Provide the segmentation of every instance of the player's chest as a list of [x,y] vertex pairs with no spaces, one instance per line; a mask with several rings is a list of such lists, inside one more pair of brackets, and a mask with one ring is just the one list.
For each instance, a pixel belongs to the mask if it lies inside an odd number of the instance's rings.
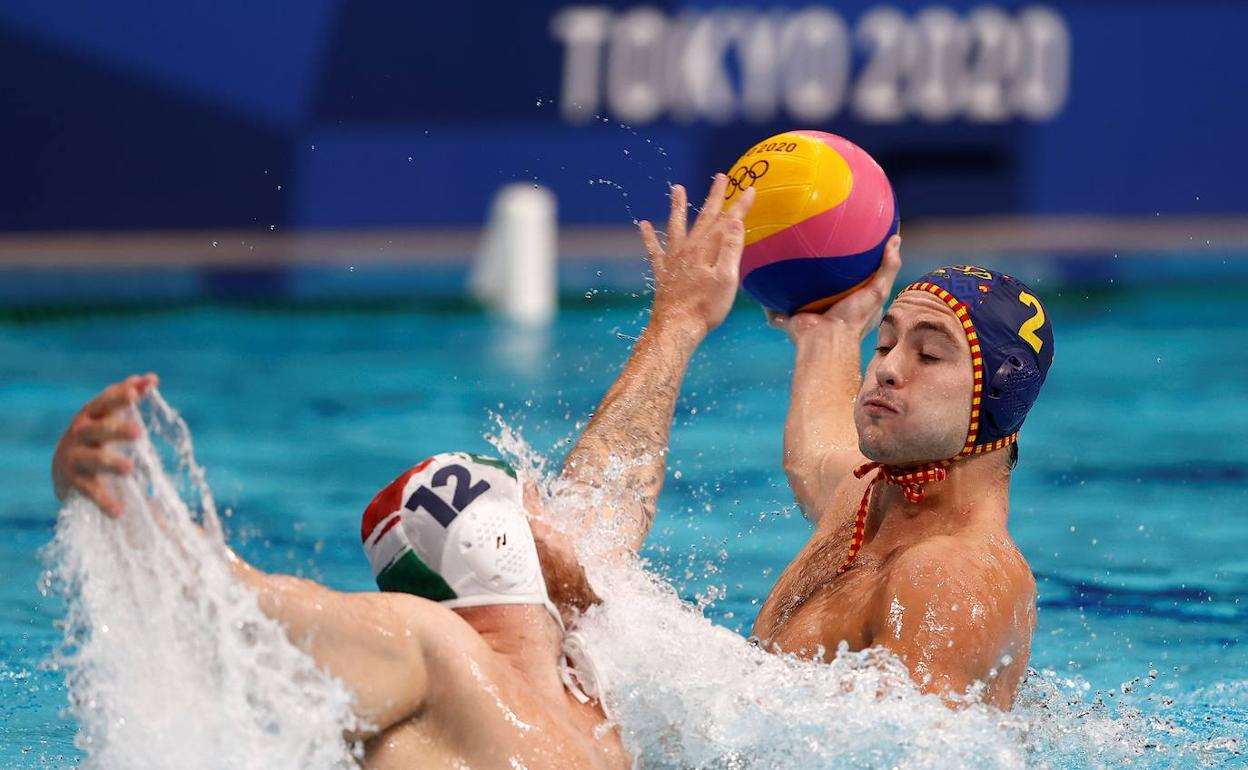
[[819,558],[819,553],[804,553],[782,574],[756,619],[754,633],[766,647],[776,646],[782,651],[817,657],[820,647],[829,659],[841,642],[847,643],[852,651],[871,646],[875,633],[873,625],[877,570],[865,559],[846,574],[837,575],[835,571],[840,562]]

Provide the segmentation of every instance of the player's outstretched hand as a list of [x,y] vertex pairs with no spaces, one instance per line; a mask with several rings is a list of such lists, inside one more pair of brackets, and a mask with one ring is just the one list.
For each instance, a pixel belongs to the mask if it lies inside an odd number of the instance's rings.
[[121,504],[106,482],[104,474],[125,475],[133,471],[133,463],[110,445],[116,442],[134,441],[141,436],[142,427],[125,412],[149,389],[158,386],[158,376],[150,374],[135,375],[110,386],[85,405],[73,419],[58,443],[53,456],[52,475],[55,493],[62,500],[74,490],[92,501],[109,516],[115,518],[121,514]]
[[879,325],[883,314],[883,308],[892,291],[892,287],[901,265],[900,247],[902,238],[898,235],[893,235],[886,245],[880,267],[868,283],[821,312],[800,312],[788,317],[770,310],[764,310],[770,326],[784,330],[795,342],[803,336],[836,326],[841,326],[855,333],[860,341]]
[[639,222],[641,236],[649,257],[656,284],[652,315],[655,321],[681,320],[690,322],[701,332],[709,332],[722,322],[731,308],[738,287],[741,254],[744,244],[744,218],[754,199],[754,191],[751,187],[725,211],[724,206],[728,180],[726,175],[717,173],[702,209],[692,227],[687,229],[687,194],[684,186],[674,185],[671,190],[671,208],[667,230],[667,244],[661,244],[654,227],[649,221]]

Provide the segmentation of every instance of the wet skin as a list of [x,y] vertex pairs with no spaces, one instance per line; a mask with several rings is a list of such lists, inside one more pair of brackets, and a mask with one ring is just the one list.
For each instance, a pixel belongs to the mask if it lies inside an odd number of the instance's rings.
[[[394,593],[342,593],[302,578],[261,572],[231,553],[234,574],[253,591],[264,614],[281,621],[291,642],[310,654],[320,667],[342,680],[354,696],[356,713],[368,726],[350,738],[363,740],[367,768],[409,768],[417,758],[421,767],[440,768],[626,768],[632,763],[598,701],[580,702],[564,686],[559,676],[563,631],[543,607],[530,605],[494,606],[453,610],[416,596]],[[134,468],[113,443],[137,438],[142,432],[131,407],[158,380],[149,374],[114,384],[82,408],[59,443],[53,462],[54,484],[59,497],[75,492],[92,500],[113,519],[125,514],[105,474],[126,475]],[[551,596],[573,605],[585,603],[575,593],[589,591],[580,568],[567,566],[566,545],[553,535],[538,547],[546,578],[557,587]],[[534,526],[535,534],[550,533],[547,527]]]
[[[564,632],[541,605],[500,605],[453,610],[416,596],[393,593],[344,594],[304,579],[263,573],[234,557],[235,574],[255,592],[263,613],[283,623],[289,639],[352,691],[357,712],[370,726],[355,737],[364,740],[369,768],[625,768],[633,763],[597,700],[582,703],[565,688],[559,674]],[[727,178],[717,174],[697,221],[688,227],[685,188],[673,186],[665,244],[648,221],[639,225],[657,285],[650,320],[626,364],[565,462],[560,489],[576,498],[596,501],[575,537],[599,537],[604,526],[623,535],[607,558],[633,558],[649,531],[663,479],[664,456],[680,382],[696,347],[728,314],[736,288],[744,233],[742,220],[755,195],[749,190],[724,211]],[[57,497],[82,494],[112,518],[124,514],[108,477],[130,474],[134,467],[114,445],[142,435],[131,408],[158,380],[147,374],[112,385],[79,412],[59,442],[53,460],[53,482]],[[526,502],[547,587],[567,626],[595,599],[567,538],[544,522],[536,496],[526,489]],[[624,469],[607,479],[607,469]]]
[[[828,660],[843,642],[851,651],[876,646],[892,651],[905,663],[918,687],[956,704],[971,687],[987,702],[1008,710],[1024,673],[1035,626],[1035,586],[1033,576],[1007,530],[1009,471],[1004,450],[975,456],[953,463],[944,482],[929,484],[922,503],[908,502],[897,487],[881,483],[872,492],[863,547],[847,572],[836,573],[845,561],[858,508],[873,474],[858,480],[849,471],[869,460],[904,466],[953,457],[966,441],[972,381],[969,345],[954,314],[942,301],[926,293],[906,292],[894,302],[879,329],[879,345],[860,384],[857,380],[857,348],[864,320],[870,317],[865,301],[852,319],[826,323],[794,317],[781,321],[799,346],[792,405],[786,433],[786,469],[800,505],[816,525],[811,538],[779,577],[757,617],[753,632],[767,649]],[[852,411],[842,399],[853,390]]]

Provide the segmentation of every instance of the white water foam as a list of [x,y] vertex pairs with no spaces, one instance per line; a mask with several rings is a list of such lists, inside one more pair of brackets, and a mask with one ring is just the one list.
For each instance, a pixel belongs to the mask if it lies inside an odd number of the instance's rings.
[[146,434],[126,451],[135,463],[135,474],[117,482],[125,513],[114,522],[83,498],[71,499],[60,513],[54,539],[44,554],[49,566],[45,587],[66,597],[65,642],[54,664],[66,672],[71,712],[79,727],[77,743],[88,755],[82,767],[115,770],[123,768],[340,768],[357,766],[353,747],[343,739],[344,730],[354,726],[349,693],[341,683],[316,668],[311,658],[290,643],[277,623],[261,614],[254,597],[232,574],[219,520],[201,468],[196,464],[187,426],[155,391],[139,405]]
[[[219,521],[185,425],[156,393],[142,403],[146,436],[131,448],[137,472],[118,484],[126,508],[121,521],[111,521],[85,500],[72,500],[62,511],[48,558],[47,588],[66,597],[65,644],[55,664],[65,671],[86,768],[344,768],[356,766],[359,750],[341,737],[354,725],[349,692],[287,641],[279,625],[261,615],[253,597],[231,574]],[[646,768],[967,768],[1085,768],[1215,766],[1240,751],[1241,738],[1215,735],[1150,711],[1123,683],[1122,697],[1112,704],[1081,682],[1033,670],[1011,714],[974,704],[955,712],[915,689],[899,660],[878,651],[841,652],[830,665],[765,654],[703,616],[639,563],[609,564],[599,557],[617,535],[603,528],[578,546],[604,602],[578,624],[608,686],[607,697],[627,744]],[[549,462],[502,422],[494,445],[525,474],[544,481],[554,523],[567,526],[595,509],[558,489]],[[1225,692],[1190,694],[1193,708]],[[1134,687],[1146,690],[1151,675]]]
[[[1219,766],[1228,753],[1227,738],[1209,739],[1166,718],[1146,713],[1154,696],[1124,697],[1112,703],[1080,680],[1065,680],[1053,672],[1030,671],[1011,713],[975,702],[953,712],[938,698],[918,692],[900,660],[879,648],[856,653],[841,649],[830,665],[764,653],[730,630],[715,625],[637,560],[620,565],[600,558],[620,539],[614,527],[593,525],[594,537],[578,539],[578,551],[603,602],[580,619],[578,629],[607,685],[607,699],[628,746],[646,768],[798,769],[840,767],[918,770],[1125,767]],[[546,458],[527,444],[516,429],[496,419],[496,434],[486,437],[503,456],[545,489],[546,510],[556,528],[578,532],[601,501],[580,499],[559,484]]]

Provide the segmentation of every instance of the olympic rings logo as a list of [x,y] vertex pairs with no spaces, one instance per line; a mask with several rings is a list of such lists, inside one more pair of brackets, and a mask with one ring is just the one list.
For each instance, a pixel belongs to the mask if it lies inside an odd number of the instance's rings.
[[731,199],[737,192],[743,192],[764,176],[769,169],[769,161],[761,159],[748,166],[742,165],[728,175],[728,184],[729,190],[726,196],[726,200]]

